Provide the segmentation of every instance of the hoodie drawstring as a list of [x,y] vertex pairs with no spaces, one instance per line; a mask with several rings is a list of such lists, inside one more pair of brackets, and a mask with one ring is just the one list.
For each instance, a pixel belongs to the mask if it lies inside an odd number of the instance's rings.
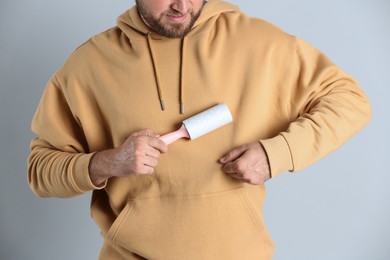
[[159,100],[160,102],[161,108],[164,112],[165,108],[165,104],[163,98],[163,94],[160,85],[160,80],[157,68],[157,65],[155,61],[153,50],[151,43],[151,37],[149,32],[148,31],[147,36],[148,47],[150,54],[151,58],[155,76],[157,88]]
[[[147,33],[146,33],[149,52],[151,57],[157,87],[158,95],[161,107],[161,108],[164,112],[165,108],[165,105],[163,97],[163,93],[160,82],[160,78],[158,72],[157,66],[153,50],[152,44],[151,33],[149,32]],[[180,59],[179,91],[180,113],[180,114],[184,114],[184,95],[183,91],[184,73],[184,62],[185,42],[185,38],[183,37],[181,42]]]
[[185,39],[183,36],[181,44],[181,51],[180,70],[180,87],[179,91],[180,99],[180,114],[184,114],[184,95],[183,90],[184,72],[184,62],[185,44]]

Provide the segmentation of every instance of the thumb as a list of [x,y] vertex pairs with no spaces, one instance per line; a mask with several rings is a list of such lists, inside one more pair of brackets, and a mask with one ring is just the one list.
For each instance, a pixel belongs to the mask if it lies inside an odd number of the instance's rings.
[[232,150],[222,157],[219,161],[219,162],[223,164],[234,161],[239,158],[244,154],[247,149],[247,147],[245,146],[240,146]]

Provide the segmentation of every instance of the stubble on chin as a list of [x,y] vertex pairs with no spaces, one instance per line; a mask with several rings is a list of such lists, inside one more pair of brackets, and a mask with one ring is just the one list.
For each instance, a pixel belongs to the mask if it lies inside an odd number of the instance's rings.
[[143,1],[136,0],[137,8],[138,12],[146,24],[154,31],[163,36],[170,38],[181,38],[185,36],[191,29],[194,24],[198,18],[205,3],[205,1],[203,5],[196,14],[193,9],[189,9],[186,15],[189,16],[189,21],[181,23],[172,23],[167,20],[167,16],[177,16],[184,15],[174,10],[170,9],[162,13],[158,18],[154,17],[148,9],[142,2]]

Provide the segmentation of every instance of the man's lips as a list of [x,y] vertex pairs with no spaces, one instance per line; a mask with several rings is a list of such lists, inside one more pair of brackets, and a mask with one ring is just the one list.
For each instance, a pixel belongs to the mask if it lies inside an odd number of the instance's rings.
[[167,15],[167,17],[170,21],[175,22],[184,22],[182,21],[186,20],[187,16],[187,14],[182,14],[184,15]]

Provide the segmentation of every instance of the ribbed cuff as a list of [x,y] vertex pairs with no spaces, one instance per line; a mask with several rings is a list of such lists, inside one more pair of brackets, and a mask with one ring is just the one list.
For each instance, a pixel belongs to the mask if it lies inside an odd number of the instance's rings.
[[72,172],[72,176],[75,187],[82,193],[84,193],[93,190],[97,190],[102,189],[106,187],[107,181],[106,181],[99,186],[95,186],[91,180],[89,173],[89,165],[90,161],[94,154],[95,153],[91,153],[89,154],[83,154],[77,157],[73,163]]
[[288,170],[289,171],[293,171],[293,165],[291,153],[288,144],[285,139],[281,134],[276,137],[264,140],[260,140],[260,142],[263,146],[267,154],[270,165],[271,173],[272,178],[273,178]]

